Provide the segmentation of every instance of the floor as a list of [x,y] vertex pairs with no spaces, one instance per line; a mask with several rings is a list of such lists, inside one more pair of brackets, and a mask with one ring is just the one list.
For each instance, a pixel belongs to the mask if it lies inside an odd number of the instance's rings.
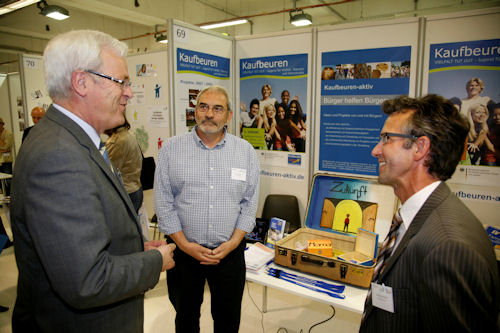
[[[261,312],[262,306],[263,286],[251,282],[247,282],[242,303],[242,314],[240,332],[256,333],[263,332],[290,333],[311,332],[315,333],[328,332],[340,332],[345,333],[358,332],[361,315],[335,308],[335,316],[326,322],[313,327],[313,326],[331,317],[334,311],[331,306],[277,290],[268,288],[268,310],[265,314]],[[160,281],[155,288],[146,293],[145,302],[145,311],[144,332],[148,333],[165,332],[175,332],[174,326],[175,312],[168,298],[165,274],[162,274]],[[0,314],[0,333],[11,333],[11,318],[16,296],[17,270],[13,246],[0,253],[0,305],[9,306],[9,311]],[[205,291],[204,303],[202,305],[200,322],[201,332],[213,333],[213,324],[210,312],[210,297],[208,287]],[[10,238],[12,233],[2,210],[1,216]]]

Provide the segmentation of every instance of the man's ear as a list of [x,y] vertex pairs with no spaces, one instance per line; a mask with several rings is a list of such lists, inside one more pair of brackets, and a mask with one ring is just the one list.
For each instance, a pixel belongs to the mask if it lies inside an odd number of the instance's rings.
[[76,71],[72,73],[71,80],[72,87],[76,94],[82,97],[86,96],[88,94],[89,84],[88,77],[84,71]]
[[419,160],[423,158],[426,159],[426,157],[430,152],[430,139],[426,136],[420,136],[415,142],[413,149],[415,150],[414,152],[415,160]]
[[226,124],[230,122],[229,121],[232,119],[233,113],[233,111],[228,111],[228,116]]

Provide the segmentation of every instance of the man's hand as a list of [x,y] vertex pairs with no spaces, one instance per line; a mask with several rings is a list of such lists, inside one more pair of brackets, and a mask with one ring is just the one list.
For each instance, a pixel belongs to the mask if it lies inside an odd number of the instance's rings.
[[185,246],[182,250],[197,260],[203,265],[217,265],[220,261],[220,259],[213,257],[213,250],[202,246],[196,243],[190,242]]
[[164,241],[151,241],[149,242],[145,242],[144,246],[146,251],[153,250],[157,250],[162,254],[163,261],[161,272],[171,269],[175,266],[175,262],[173,258],[173,253],[177,245],[173,244],[168,244]]
[[209,260],[215,260],[219,261],[226,257],[230,252],[237,248],[242,241],[246,233],[246,232],[239,229],[235,229],[231,237],[228,241],[222,243],[216,248],[211,251],[212,252],[205,255]]
[[233,240],[229,240],[221,244],[216,248],[212,250],[212,253],[207,255],[207,257],[213,260],[217,260],[219,261],[226,257],[227,255],[237,247],[239,243],[237,243]]
[[152,240],[154,241],[150,241],[144,242],[144,250],[147,251],[152,250],[150,249],[155,249],[160,246],[166,244],[166,241],[162,240]]

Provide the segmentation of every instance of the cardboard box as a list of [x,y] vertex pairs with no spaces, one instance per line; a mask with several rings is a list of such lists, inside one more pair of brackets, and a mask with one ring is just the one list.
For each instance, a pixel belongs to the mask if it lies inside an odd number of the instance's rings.
[[372,266],[377,258],[378,240],[378,234],[359,228],[357,234],[355,245],[355,250],[338,256],[338,259],[348,262],[365,266]]
[[328,257],[333,257],[333,251],[332,244],[330,239],[310,239],[307,243],[307,252],[310,253],[316,254]]
[[[383,207],[385,211],[390,210],[390,220],[396,204],[395,197],[389,197],[386,190],[379,192],[379,185],[375,181],[354,178],[340,177],[324,174],[316,174],[313,179],[312,190],[308,201],[306,217],[306,227],[299,229],[276,243],[275,252],[275,263],[290,268],[357,286],[369,288],[373,274],[378,245],[378,236],[374,231],[380,205],[390,205],[390,209]],[[332,255],[328,252],[310,251],[298,250],[306,247],[309,240],[321,240],[330,240],[332,247]]]

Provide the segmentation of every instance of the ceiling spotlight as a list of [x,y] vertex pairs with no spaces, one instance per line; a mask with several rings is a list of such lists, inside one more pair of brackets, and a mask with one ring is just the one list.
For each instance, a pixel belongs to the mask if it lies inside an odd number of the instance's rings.
[[48,17],[58,20],[63,20],[69,18],[69,14],[68,10],[62,7],[55,5],[48,5],[46,1],[44,0],[43,0],[38,3],[37,2],[37,7],[41,10],[40,13],[41,14]]
[[156,40],[156,42],[165,44],[168,43],[168,37],[162,34],[163,31],[158,31],[158,25],[155,25],[155,31],[154,36]]
[[162,34],[161,34],[157,36],[155,36],[156,40],[156,42],[160,43],[164,43],[164,44],[168,43],[168,37]]
[[294,11],[290,11],[290,23],[294,25],[295,26],[306,26],[312,24],[312,18],[310,14],[305,13],[301,10],[292,10]]

